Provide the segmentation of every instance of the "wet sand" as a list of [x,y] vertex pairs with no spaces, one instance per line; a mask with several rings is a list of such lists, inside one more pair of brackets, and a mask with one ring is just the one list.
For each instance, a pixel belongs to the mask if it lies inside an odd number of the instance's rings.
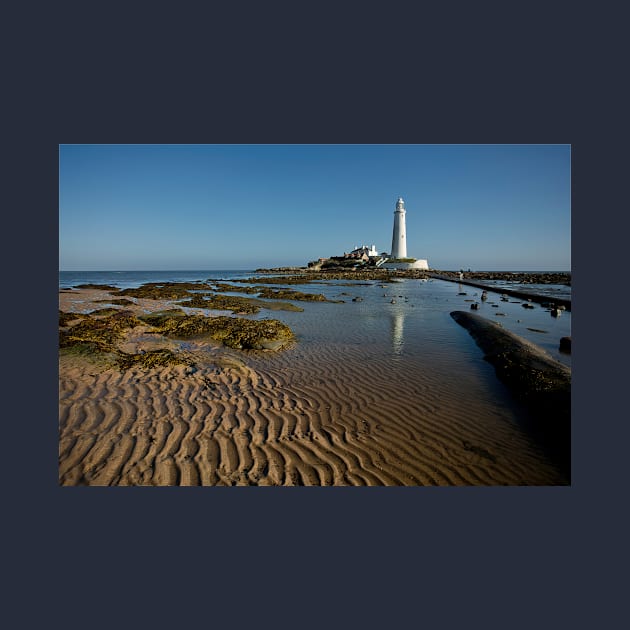
[[[82,357],[61,355],[59,367],[59,484],[64,485],[246,485],[281,486],[304,485],[367,486],[434,485],[562,485],[569,481],[519,425],[518,414],[508,396],[482,372],[464,371],[464,365],[476,356],[477,348],[470,348],[470,356],[462,357],[462,372],[447,359],[424,349],[431,371],[381,367],[365,370],[370,348],[350,340],[344,345],[297,343],[294,348],[277,353],[233,351],[203,340],[193,340],[177,348],[194,362],[194,367],[182,365],[149,369],[134,367],[123,372],[97,365]],[[107,291],[84,290],[60,293],[60,310],[92,310],[105,306],[92,301],[107,298]],[[170,304],[140,299],[132,310],[160,310]],[[135,332],[126,341],[126,348],[139,349],[150,342]],[[462,391],[481,391],[480,397],[461,396]],[[468,334],[453,323],[455,334]]]

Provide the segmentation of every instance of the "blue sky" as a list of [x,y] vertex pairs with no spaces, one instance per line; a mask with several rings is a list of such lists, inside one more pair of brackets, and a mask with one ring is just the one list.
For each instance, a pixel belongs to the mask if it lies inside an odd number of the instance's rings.
[[244,269],[304,264],[315,258],[342,254],[357,245],[375,245],[379,251],[390,251],[395,204],[399,195],[405,199],[408,255],[427,259],[434,269],[513,270],[569,270],[571,266],[570,145],[59,145],[59,262],[61,270],[129,270]]

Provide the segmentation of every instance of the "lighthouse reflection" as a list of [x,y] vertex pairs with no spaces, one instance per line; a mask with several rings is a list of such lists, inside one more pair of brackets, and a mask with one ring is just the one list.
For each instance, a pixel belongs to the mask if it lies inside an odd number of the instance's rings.
[[390,314],[392,347],[393,354],[399,356],[402,354],[404,345],[404,324],[405,314],[403,308],[395,308]]

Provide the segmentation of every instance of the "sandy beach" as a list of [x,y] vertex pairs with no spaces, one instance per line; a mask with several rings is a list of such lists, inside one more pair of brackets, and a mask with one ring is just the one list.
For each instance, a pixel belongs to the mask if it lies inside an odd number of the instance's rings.
[[[409,369],[378,369],[371,373],[365,368],[369,346],[348,341],[342,348],[296,341],[277,352],[261,350],[236,350],[199,335],[183,342],[152,333],[147,327],[137,326],[126,331],[118,346],[125,353],[147,353],[157,349],[169,349],[182,363],[170,365],[115,367],[78,353],[59,352],[59,481],[60,485],[247,486],[553,485],[567,484],[569,480],[515,421],[521,411],[493,379],[491,366],[484,366],[473,340],[466,340],[467,332],[452,324],[470,356],[448,360],[428,346],[422,350],[433,369],[423,379]],[[87,313],[100,308],[112,295],[105,289],[60,290],[60,312]],[[172,300],[138,299],[123,308],[135,314],[172,309]],[[480,363],[475,372],[454,371],[452,361]],[[482,391],[481,397],[461,396],[461,391]],[[319,304],[312,308],[333,309],[337,305]]]

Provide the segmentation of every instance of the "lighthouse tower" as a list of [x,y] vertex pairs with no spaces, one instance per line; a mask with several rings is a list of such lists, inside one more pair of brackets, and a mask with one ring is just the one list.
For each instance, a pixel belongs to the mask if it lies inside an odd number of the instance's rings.
[[403,197],[399,197],[396,204],[396,209],[394,213],[394,221],[391,254],[392,258],[407,258],[405,215],[405,207]]

